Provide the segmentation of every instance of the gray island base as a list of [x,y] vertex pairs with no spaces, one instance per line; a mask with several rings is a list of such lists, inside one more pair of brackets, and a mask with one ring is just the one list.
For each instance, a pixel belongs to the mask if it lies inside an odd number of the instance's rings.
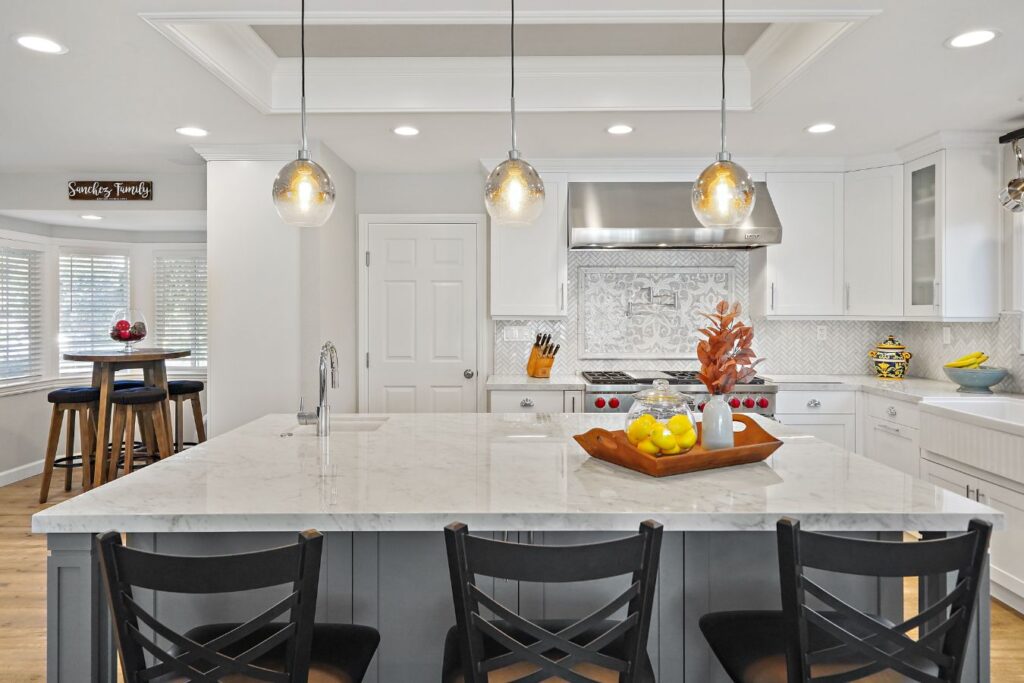
[[[293,542],[295,531],[315,527],[326,534],[317,620],[361,623],[378,627],[383,641],[366,680],[382,683],[414,683],[439,681],[443,641],[454,620],[441,528],[455,519],[467,523],[472,532],[521,542],[566,544],[624,535],[650,517],[666,526],[649,648],[659,681],[728,681],[698,631],[698,620],[705,612],[734,609],[771,609],[779,606],[774,524],[782,515],[797,518],[809,530],[899,541],[905,529],[939,535],[963,531],[972,517],[1003,526],[1001,513],[774,422],[761,422],[785,444],[766,462],[657,480],[589,458],[571,438],[592,427],[621,428],[620,417],[582,414],[422,414],[414,415],[335,415],[330,438],[316,438],[314,428],[296,426],[293,416],[271,415],[33,516],[33,531],[48,534],[48,681],[114,681],[116,660],[91,537],[110,528],[125,532],[130,546],[163,553],[217,555]],[[531,617],[581,617],[626,586],[610,580],[567,587],[493,580],[484,586],[500,601]],[[183,629],[202,622],[244,619],[274,597],[247,593],[195,600],[178,595],[140,595],[138,599],[163,621]],[[902,580],[829,576],[821,581],[853,604],[899,622],[904,617]],[[989,588],[985,576],[964,681],[989,681]],[[943,589],[948,576],[923,580],[921,598]]]

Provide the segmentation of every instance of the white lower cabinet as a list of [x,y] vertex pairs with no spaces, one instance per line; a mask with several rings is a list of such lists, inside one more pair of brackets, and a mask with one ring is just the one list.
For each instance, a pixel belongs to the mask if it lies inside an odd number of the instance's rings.
[[920,455],[918,430],[874,417],[866,417],[866,444],[864,453],[867,457],[914,476],[919,476],[919,465]]
[[786,425],[799,426],[808,434],[850,451],[855,450],[856,419],[854,414],[776,414],[775,419]]
[[583,391],[563,391],[563,412],[570,413],[583,413]]
[[934,485],[975,500],[998,510],[1005,515],[1006,529],[993,533],[990,549],[991,579],[994,585],[993,595],[1019,610],[1024,610],[1024,493],[987,480],[979,476],[924,458],[921,462],[922,478]]
[[490,391],[490,413],[546,413],[583,412],[583,391],[548,389],[532,389],[519,391],[511,390],[496,390]]

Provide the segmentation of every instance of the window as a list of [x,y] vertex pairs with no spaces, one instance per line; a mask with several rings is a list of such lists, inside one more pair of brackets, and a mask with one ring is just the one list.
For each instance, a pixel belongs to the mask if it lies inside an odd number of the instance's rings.
[[[99,351],[110,351],[116,348],[109,335],[111,320],[115,310],[129,306],[129,257],[125,253],[77,252],[62,252],[59,261],[59,344],[61,356],[69,352],[83,353]],[[61,372],[85,370],[88,366],[82,363],[66,361],[62,359],[60,365]]]
[[41,253],[35,250],[11,248],[0,246],[0,381],[21,380],[42,376],[42,314]]
[[154,256],[154,273],[156,340],[162,348],[189,348],[193,352],[189,357],[168,362],[168,366],[185,367],[206,367],[208,354],[207,341],[207,267],[205,254],[168,254]]

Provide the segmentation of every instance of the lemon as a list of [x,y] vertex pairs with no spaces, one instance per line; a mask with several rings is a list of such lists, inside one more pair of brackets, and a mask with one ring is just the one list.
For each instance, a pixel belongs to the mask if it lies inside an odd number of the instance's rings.
[[653,418],[650,422],[642,418],[647,416],[643,416],[633,421],[627,429],[627,438],[633,445],[637,445],[641,441],[649,437],[651,432],[651,426],[653,423]]
[[660,451],[659,447],[654,444],[650,439],[644,439],[637,444],[636,446],[640,451],[650,455],[657,455]]
[[688,417],[682,414],[678,414],[669,419],[667,425],[669,429],[674,435],[679,436],[693,430],[693,426]]
[[697,439],[697,435],[695,430],[690,430],[689,432],[675,437],[676,442],[679,448],[683,450],[687,450],[693,447],[696,443]]
[[667,426],[657,422],[651,431],[650,436],[651,441],[661,450],[670,449],[676,446],[675,437]]
[[682,452],[682,448],[678,445],[674,445],[672,448],[666,449],[661,449],[661,455],[674,455],[678,454]]

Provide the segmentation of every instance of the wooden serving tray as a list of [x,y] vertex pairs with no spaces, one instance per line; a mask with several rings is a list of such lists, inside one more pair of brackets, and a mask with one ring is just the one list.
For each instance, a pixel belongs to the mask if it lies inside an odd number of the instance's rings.
[[744,414],[734,414],[733,420],[744,424],[747,428],[734,434],[735,446],[729,449],[705,450],[702,445],[702,423],[697,424],[698,443],[689,451],[683,454],[654,456],[644,453],[630,443],[623,430],[611,431],[595,428],[573,437],[590,456],[655,477],[659,477],[763,461],[782,445],[781,441],[769,434],[752,419]]

